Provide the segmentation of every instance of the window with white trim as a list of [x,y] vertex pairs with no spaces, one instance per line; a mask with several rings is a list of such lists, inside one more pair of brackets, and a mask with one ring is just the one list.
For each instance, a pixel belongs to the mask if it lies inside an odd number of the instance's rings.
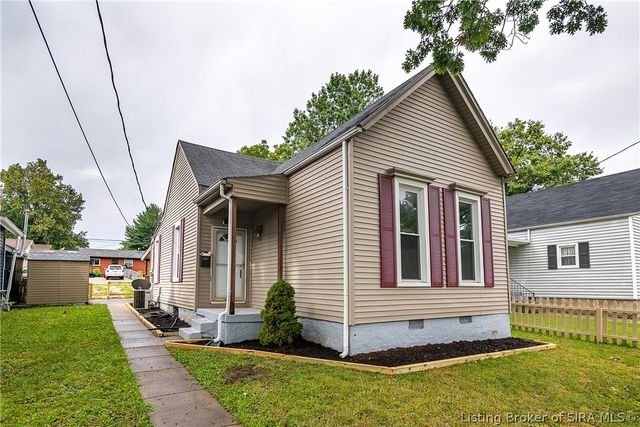
[[124,259],[124,267],[127,268],[131,269],[133,266],[133,259]]
[[425,285],[429,283],[428,272],[428,266],[429,258],[427,253],[428,243],[428,234],[426,221],[428,209],[427,210],[426,184],[401,178],[396,178],[395,204],[396,216],[396,246],[398,285]]
[[160,237],[156,236],[153,243],[153,247],[151,257],[152,255],[152,282],[157,284],[160,280],[159,281],[160,261]]
[[174,224],[173,228],[172,237],[172,261],[171,265],[172,273],[172,281],[177,282],[181,280],[182,258],[181,250],[182,234],[183,231],[181,221],[179,221]]
[[91,266],[100,266],[100,258],[90,258],[90,262]]
[[578,268],[578,244],[577,244],[558,245],[557,249],[558,263],[557,261],[558,268]]
[[474,284],[478,284],[482,283],[482,273],[481,269],[482,261],[482,245],[480,209],[480,197],[475,195],[460,192],[456,192],[457,198],[458,240],[459,276],[462,283]]

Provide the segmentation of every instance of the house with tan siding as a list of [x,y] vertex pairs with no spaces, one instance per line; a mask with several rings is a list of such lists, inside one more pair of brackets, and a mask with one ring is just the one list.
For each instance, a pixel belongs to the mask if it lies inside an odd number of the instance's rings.
[[438,75],[429,67],[414,75],[316,143],[282,164],[179,141],[176,147],[174,162],[161,224],[149,250],[153,298],[165,309],[175,311],[192,326],[179,331],[184,338],[208,336],[227,344],[256,337],[261,323],[259,313],[271,284],[281,278],[291,283],[296,291],[297,314],[304,326],[304,338],[349,354],[418,344],[509,337],[506,215],[504,184],[515,172],[462,76]]

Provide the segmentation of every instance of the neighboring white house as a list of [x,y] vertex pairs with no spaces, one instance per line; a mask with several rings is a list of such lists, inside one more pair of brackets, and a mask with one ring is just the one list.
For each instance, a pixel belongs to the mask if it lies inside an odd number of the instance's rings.
[[640,168],[624,172],[592,179],[569,185],[507,197],[509,254],[509,261],[512,292],[517,295],[530,291],[536,296],[633,300],[639,299],[640,273]]

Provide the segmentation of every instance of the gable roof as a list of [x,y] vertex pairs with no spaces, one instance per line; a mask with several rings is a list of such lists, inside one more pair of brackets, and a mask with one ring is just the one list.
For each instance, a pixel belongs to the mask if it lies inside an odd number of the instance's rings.
[[410,86],[414,83],[419,80],[431,71],[431,66],[418,73],[372,103],[341,125],[321,139],[300,152],[292,158],[279,165],[274,172],[277,173],[283,173],[317,153],[323,148],[347,133],[358,127],[365,119],[371,116]]
[[59,261],[80,261],[89,262],[89,255],[80,251],[47,250],[32,250],[28,256],[28,260]]
[[631,214],[640,212],[640,168],[628,171],[590,179],[576,183],[507,197],[507,209],[508,229],[512,230],[536,227],[547,225],[578,221],[618,215]]
[[91,257],[100,258],[107,258],[140,259],[144,252],[142,251],[130,250],[108,249],[101,249],[83,248],[78,251],[86,254]]
[[179,139],[178,144],[181,146],[198,184],[204,186],[210,186],[216,182],[219,178],[223,178],[237,176],[244,176],[267,175],[272,173],[280,163],[221,150],[214,148],[191,143]]
[[[291,159],[281,164],[275,169],[274,173],[290,173],[297,168],[321,154],[323,150],[330,149],[332,145],[348,138],[351,134],[365,130],[371,126],[388,111],[420,87],[428,80],[436,75],[431,65],[416,74],[362,110],[346,122],[320,140],[299,153]],[[482,112],[462,76],[447,74],[439,77],[443,79],[452,100],[458,109],[462,117],[467,123],[493,168],[499,176],[507,176],[515,174],[515,170],[507,157],[487,119]]]

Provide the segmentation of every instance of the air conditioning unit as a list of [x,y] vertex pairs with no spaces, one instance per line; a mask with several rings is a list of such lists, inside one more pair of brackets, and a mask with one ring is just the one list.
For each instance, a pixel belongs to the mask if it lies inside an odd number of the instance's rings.
[[147,281],[143,279],[137,279],[132,282],[132,287],[134,288],[133,297],[133,307],[136,309],[148,309],[149,303],[151,296],[151,289],[150,291],[151,284]]
[[151,294],[150,290],[145,290],[139,289],[141,290],[134,290],[133,294],[133,307],[137,309],[147,309],[149,305],[150,295]]

